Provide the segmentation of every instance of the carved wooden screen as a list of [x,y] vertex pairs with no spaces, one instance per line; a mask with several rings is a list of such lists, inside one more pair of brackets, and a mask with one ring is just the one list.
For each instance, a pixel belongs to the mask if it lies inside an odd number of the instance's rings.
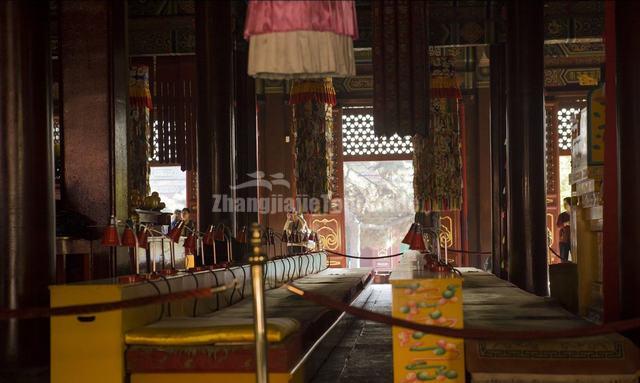
[[152,166],[165,165],[179,165],[183,171],[187,172],[187,180],[186,189],[187,199],[186,204],[192,211],[192,216],[197,216],[197,176],[196,169],[197,153],[196,149],[197,125],[197,77],[195,55],[183,55],[181,56],[159,56],[137,57],[132,58],[132,64],[142,64],[150,67],[149,74],[150,88],[153,101],[153,109],[151,113],[151,130],[150,134],[151,146],[149,162]]
[[180,165],[182,170],[196,170],[196,162],[197,89],[195,56],[190,55],[182,56],[167,56],[155,57],[150,65],[150,82],[154,108],[152,112],[152,148],[151,161],[159,164],[171,164]]
[[[559,254],[558,237],[555,223],[560,212],[561,202],[560,204],[559,155],[560,146],[564,144],[559,141],[558,118],[558,111],[557,104],[553,103],[547,103],[545,111],[546,113],[546,131],[545,138],[546,150],[545,157],[546,165],[545,169],[546,173],[546,200],[547,208],[546,217],[549,243],[551,248]],[[557,263],[560,260],[554,255],[552,251],[548,251],[548,260],[549,264]]]

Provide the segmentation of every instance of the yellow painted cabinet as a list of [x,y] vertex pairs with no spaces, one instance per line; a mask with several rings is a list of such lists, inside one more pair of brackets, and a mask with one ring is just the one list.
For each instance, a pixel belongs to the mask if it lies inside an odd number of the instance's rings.
[[[436,273],[421,271],[397,270],[392,273],[390,280],[392,287],[392,316],[422,324],[456,328],[463,328],[462,295],[462,279],[450,273]],[[428,334],[399,327],[392,327],[393,343],[394,383],[417,383],[425,381],[444,382],[465,382],[464,349],[463,340]]]

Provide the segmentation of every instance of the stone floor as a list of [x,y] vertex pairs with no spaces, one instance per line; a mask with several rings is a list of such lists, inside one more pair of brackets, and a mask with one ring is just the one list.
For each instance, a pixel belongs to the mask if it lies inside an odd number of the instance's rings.
[[[322,366],[311,383],[331,383],[335,382],[350,383],[384,383],[393,381],[393,367],[391,327],[369,321],[357,319]],[[361,306],[366,309],[390,315],[391,311],[391,289],[389,284],[384,285],[372,285],[368,287],[372,292]]]

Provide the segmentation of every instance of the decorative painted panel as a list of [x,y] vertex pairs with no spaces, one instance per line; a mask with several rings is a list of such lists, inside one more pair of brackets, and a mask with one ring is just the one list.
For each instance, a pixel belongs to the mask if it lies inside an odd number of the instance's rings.
[[600,67],[594,67],[590,68],[548,68],[544,70],[544,84],[545,88],[572,86],[581,87],[590,87],[597,86],[601,76],[602,72]]
[[129,15],[134,17],[157,16],[182,15],[191,15],[195,14],[195,0],[128,0],[128,7]]
[[[322,248],[341,253],[345,253],[344,223],[342,213],[336,214],[310,214],[304,215],[308,225],[311,230],[317,232]],[[328,267],[336,267],[341,268],[347,266],[346,258],[327,253]]]

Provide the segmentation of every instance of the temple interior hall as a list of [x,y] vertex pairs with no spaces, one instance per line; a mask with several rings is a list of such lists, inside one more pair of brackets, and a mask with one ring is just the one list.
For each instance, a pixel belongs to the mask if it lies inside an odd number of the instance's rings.
[[0,0],[0,383],[422,383],[632,383],[640,381],[640,33],[640,0]]

